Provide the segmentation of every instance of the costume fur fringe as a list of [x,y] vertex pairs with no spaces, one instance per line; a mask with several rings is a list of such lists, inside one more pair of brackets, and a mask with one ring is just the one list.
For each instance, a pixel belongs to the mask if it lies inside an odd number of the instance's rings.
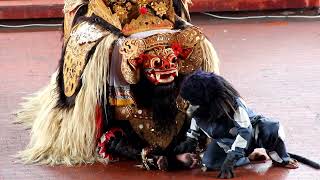
[[209,40],[205,38],[204,41],[200,42],[200,46],[203,52],[204,58],[203,56],[204,61],[202,66],[202,70],[208,72],[213,72],[217,74],[220,74],[219,67],[219,59],[215,50],[213,46]]
[[18,112],[17,114],[17,118],[16,122],[18,123],[22,123],[29,128],[31,128],[35,119],[37,118],[37,114],[44,105],[48,105],[48,102],[53,101],[54,101],[56,85],[56,79],[58,72],[57,70],[56,72],[52,74],[50,82],[46,87],[42,89],[38,92],[28,97],[23,98],[24,102],[20,104],[23,110]]
[[50,84],[44,89],[32,97],[28,98],[27,102],[23,103],[23,110],[17,114],[18,120],[19,121],[31,127],[31,139],[25,151],[19,152],[18,157],[25,163],[29,163],[52,165],[59,165],[61,164],[70,166],[78,164],[88,163],[92,163],[98,160],[95,150],[96,145],[95,109],[101,98],[105,98],[108,83],[109,69],[109,54],[112,44],[117,38],[114,34],[109,34],[98,44],[95,52],[90,59],[84,70],[82,77],[82,86],[76,98],[74,107],[67,109],[62,109],[56,107],[59,96],[57,90],[56,78],[57,73],[53,74]]

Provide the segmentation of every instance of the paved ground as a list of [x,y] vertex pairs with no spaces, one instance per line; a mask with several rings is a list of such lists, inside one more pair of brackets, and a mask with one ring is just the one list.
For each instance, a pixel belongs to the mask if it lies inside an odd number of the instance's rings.
[[[221,73],[237,87],[247,101],[255,110],[278,119],[284,124],[287,137],[287,143],[289,151],[310,157],[320,163],[320,145],[318,139],[320,132],[320,98],[319,94],[320,84],[320,45],[320,25],[318,21],[281,21],[277,20],[257,21],[228,21],[214,20],[207,17],[194,16],[194,24],[199,25],[215,45],[221,59]],[[198,170],[164,173],[166,172],[148,172],[132,167],[134,163],[128,162],[105,166],[99,164],[91,166],[70,168],[66,167],[51,167],[28,165],[23,165],[15,162],[14,154],[25,146],[29,140],[28,131],[23,129],[21,125],[12,124],[14,117],[11,113],[18,108],[22,97],[35,91],[46,84],[50,75],[56,67],[60,52],[61,43],[59,30],[54,29],[46,30],[6,31],[0,30],[0,129],[0,179],[120,179],[212,179],[216,176],[217,172],[203,173]],[[248,180],[262,179],[267,180],[313,180],[320,179],[320,172],[302,165],[300,169],[294,170],[288,170],[274,167],[270,167],[272,163],[250,165],[236,170],[237,179]]]

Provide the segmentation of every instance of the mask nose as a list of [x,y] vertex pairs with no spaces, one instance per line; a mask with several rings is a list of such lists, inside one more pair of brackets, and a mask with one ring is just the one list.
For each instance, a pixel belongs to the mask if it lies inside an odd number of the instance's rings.
[[165,69],[170,69],[171,67],[171,63],[167,60],[162,60],[162,68]]
[[167,60],[162,60],[162,68],[165,69],[177,68],[177,65],[174,63]]
[[170,68],[177,68],[177,65],[174,63],[170,63]]

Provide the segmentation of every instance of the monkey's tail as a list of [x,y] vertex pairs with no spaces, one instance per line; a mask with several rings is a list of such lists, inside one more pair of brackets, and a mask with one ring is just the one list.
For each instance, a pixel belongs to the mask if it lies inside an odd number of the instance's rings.
[[302,156],[290,153],[288,153],[292,159],[293,158],[297,160],[297,161],[309,166],[316,169],[320,169],[320,164],[309,159]]

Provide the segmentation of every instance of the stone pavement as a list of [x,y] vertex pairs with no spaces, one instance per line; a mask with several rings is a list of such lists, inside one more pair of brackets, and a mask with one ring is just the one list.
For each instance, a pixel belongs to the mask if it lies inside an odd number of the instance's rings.
[[[287,136],[287,145],[289,151],[312,158],[320,163],[320,145],[318,140],[320,132],[320,44],[320,23],[316,21],[272,20],[228,21],[211,19],[205,16],[193,16],[193,23],[200,26],[214,44],[221,59],[221,73],[234,84],[248,104],[255,110],[265,115],[279,119],[284,125]],[[95,179],[166,179],[213,179],[218,172],[203,173],[199,170],[172,172],[149,172],[133,167],[133,162],[123,162],[105,166],[100,164],[77,167],[51,167],[19,164],[15,162],[14,154],[25,147],[29,139],[29,131],[24,129],[22,125],[12,124],[15,118],[12,112],[18,109],[22,97],[34,92],[47,84],[50,74],[54,72],[61,52],[61,32],[56,29],[23,30],[7,31],[0,29],[0,157],[0,179]],[[284,179],[291,180],[320,180],[320,172],[303,165],[298,170],[289,170],[275,167],[271,167],[271,161],[263,164],[253,164],[236,170],[237,179],[246,180],[280,180]]]

